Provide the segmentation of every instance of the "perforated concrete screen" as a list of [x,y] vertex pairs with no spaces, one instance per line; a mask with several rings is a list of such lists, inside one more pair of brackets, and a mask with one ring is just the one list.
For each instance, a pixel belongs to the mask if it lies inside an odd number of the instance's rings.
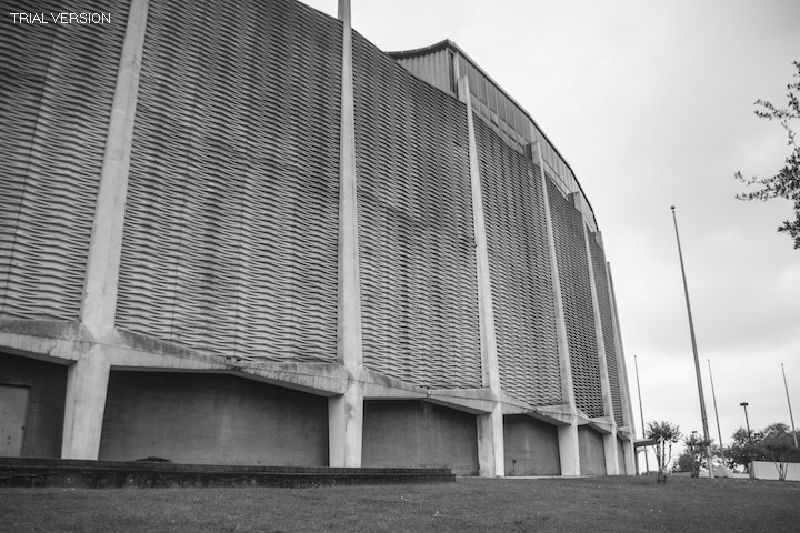
[[526,157],[511,148],[475,114],[474,120],[481,172],[484,209],[488,237],[494,316],[502,388],[533,405],[561,403],[561,393],[550,262],[539,177]]
[[619,374],[612,318],[613,309],[612,309],[605,258],[602,248],[594,237],[590,235],[589,239],[592,261],[603,335],[603,339],[609,376],[609,383],[615,420],[617,424],[622,425],[623,421]]
[[357,34],[354,43],[354,88],[357,172],[359,192],[359,225],[363,347],[364,365],[394,377],[436,388],[472,388],[481,386],[477,288],[469,171],[466,108],[460,102],[414,77]]
[[[112,98],[116,81],[127,9],[124,2],[87,2],[85,7],[112,13],[120,22],[85,32],[80,25],[42,25],[34,31],[27,25],[16,25],[3,20],[0,39],[0,319],[78,320],[94,211]],[[24,10],[26,2],[11,4],[5,1],[0,4],[4,18],[12,11]],[[60,2],[36,2],[36,11],[59,11]]]
[[580,214],[549,180],[548,189],[561,288],[561,292],[569,347],[574,394],[577,407],[591,417],[599,417],[604,415],[601,391],[597,342],[592,305],[588,257],[585,244],[583,224]]
[[336,355],[336,330],[339,96],[341,24],[295,1],[250,2],[240,8],[249,12],[238,25],[223,24],[225,5],[218,2],[152,2],[149,14],[134,135],[122,255],[117,322],[123,328],[221,355],[295,361],[333,361]]

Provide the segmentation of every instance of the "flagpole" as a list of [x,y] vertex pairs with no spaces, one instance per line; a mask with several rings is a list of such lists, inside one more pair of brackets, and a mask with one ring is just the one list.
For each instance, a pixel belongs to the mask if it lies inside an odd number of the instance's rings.
[[798,441],[797,434],[795,430],[790,399],[786,377],[784,369],[783,363],[781,363],[781,367],[786,393],[788,406],[789,408],[790,420],[794,442],[796,448],[800,448],[798,445]]
[[707,359],[708,366],[711,386],[713,403],[718,431],[719,443],[719,447],[723,470],[725,466],[725,460],[723,448],[723,444],[721,434],[721,430],[719,420],[717,403],[716,399],[714,386],[713,377],[711,370],[710,359]]
[[[634,353],[634,360],[636,373],[638,394],[639,403],[640,411],[640,416],[642,436],[643,440],[645,437],[645,433],[643,417],[643,411],[639,375],[637,355]],[[646,473],[649,473],[649,461],[647,447],[645,447],[644,451],[645,453]]]
[[695,365],[698,389],[701,412],[701,417],[703,433],[706,444],[706,450],[709,466],[709,477],[713,479],[713,469],[711,465],[711,453],[706,410],[704,399],[701,374],[696,340],[692,316],[688,289],[680,241],[674,204],[671,209],[676,235],[684,290],[686,302],[693,356]]

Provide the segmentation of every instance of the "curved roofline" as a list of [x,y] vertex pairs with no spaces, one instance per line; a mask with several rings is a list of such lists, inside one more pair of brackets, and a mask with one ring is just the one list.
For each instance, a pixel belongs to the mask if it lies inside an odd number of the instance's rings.
[[484,76],[530,120],[572,173],[574,177],[579,189],[587,203],[594,219],[595,225],[599,232],[599,226],[596,215],[584,191],[576,173],[567,160],[537,122],[525,108],[521,105],[497,82],[483,69],[460,47],[455,42],[448,39],[445,39],[426,47],[408,50],[384,52],[393,59],[408,59],[427,55],[447,49],[457,52],[477,70]]

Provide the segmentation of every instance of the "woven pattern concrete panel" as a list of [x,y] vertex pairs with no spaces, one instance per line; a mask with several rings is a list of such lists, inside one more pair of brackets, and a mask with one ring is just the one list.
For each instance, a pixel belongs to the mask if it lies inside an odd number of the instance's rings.
[[220,355],[283,361],[334,361],[336,356],[338,175],[341,23],[292,0],[250,1],[237,6],[237,23],[231,24],[224,4],[208,1],[177,3],[164,0],[151,3],[145,40],[140,92],[134,133],[129,192],[124,231],[117,322],[120,327]]
[[479,158],[485,220],[487,231],[495,329],[497,338],[500,375],[502,389],[520,399],[535,405],[561,403],[561,393],[557,338],[545,214],[538,171],[525,156],[509,147],[475,112],[474,121]]
[[60,12],[63,2],[3,2],[0,29],[0,319],[78,320],[90,238],[109,119],[127,16],[127,2],[83,2],[82,10],[111,12],[112,24],[87,26],[76,24],[13,24],[10,12]]
[[548,179],[548,190],[556,251],[561,285],[561,291],[570,356],[574,395],[577,407],[591,417],[604,416],[601,392],[597,342],[592,303],[589,273],[589,266],[583,230],[583,221],[581,215]]
[[616,351],[612,318],[612,310],[605,257],[603,249],[594,237],[590,235],[589,239],[594,275],[597,291],[603,336],[603,343],[605,349],[614,417],[617,424],[623,425],[618,364]]
[[472,221],[465,105],[411,75],[359,35],[354,33],[354,65],[356,154],[359,195],[359,223],[363,353],[364,365],[400,379],[437,388],[468,388],[481,386],[480,350],[475,249]]

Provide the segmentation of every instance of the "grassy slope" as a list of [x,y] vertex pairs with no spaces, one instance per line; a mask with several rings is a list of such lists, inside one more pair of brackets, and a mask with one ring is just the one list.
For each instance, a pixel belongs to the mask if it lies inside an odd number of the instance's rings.
[[672,477],[666,485],[658,485],[652,477],[559,480],[498,480],[464,479],[454,484],[357,486],[311,489],[68,490],[56,489],[8,489],[0,491],[0,531],[109,531],[215,532],[220,531],[458,531],[692,531],[800,531],[800,483],[735,480],[694,480]]

